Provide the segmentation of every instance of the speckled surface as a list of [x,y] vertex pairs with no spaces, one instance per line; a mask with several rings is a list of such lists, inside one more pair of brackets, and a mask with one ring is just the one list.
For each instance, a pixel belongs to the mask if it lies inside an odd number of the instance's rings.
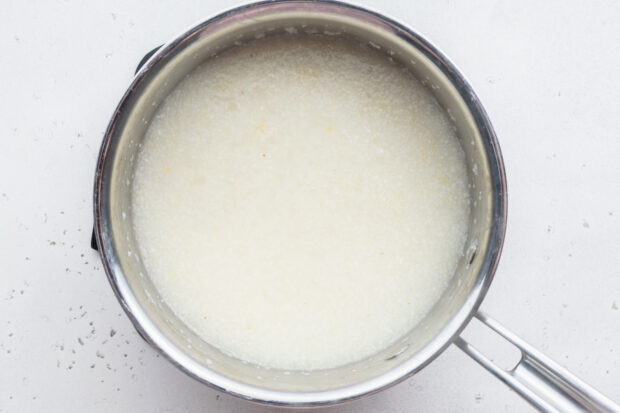
[[[113,295],[96,254],[89,247],[92,212],[91,192],[95,160],[102,135],[114,107],[130,80],[133,69],[144,53],[205,16],[235,5],[231,2],[113,2],[87,4],[69,1],[33,4],[9,1],[0,3],[1,26],[0,105],[0,260],[4,269],[0,290],[0,412],[64,411],[263,412],[269,410],[213,391],[180,373],[139,339]],[[616,79],[620,56],[612,51],[620,38],[615,18],[620,12],[617,3],[547,2],[505,2],[479,1],[473,6],[451,1],[417,2],[361,2],[393,16],[422,33],[446,53],[468,77],[494,122],[504,153],[509,183],[509,220],[503,258],[483,309],[560,363],[615,400],[620,400],[620,145],[617,120],[620,86]],[[377,395],[325,412],[478,411],[528,411],[528,405],[457,349],[452,347],[414,378]],[[484,348],[490,338],[473,327],[465,335]]]

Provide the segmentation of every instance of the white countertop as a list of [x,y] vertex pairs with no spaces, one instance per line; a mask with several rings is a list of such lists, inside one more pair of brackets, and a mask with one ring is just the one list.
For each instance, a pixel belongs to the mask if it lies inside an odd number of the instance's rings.
[[[0,286],[0,412],[216,411],[263,412],[269,410],[214,391],[182,374],[140,339],[114,297],[96,253],[89,247],[92,224],[92,191],[95,160],[109,117],[132,77],[135,66],[146,52],[171,38],[200,19],[233,6],[236,2],[220,1],[97,2],[0,2],[0,53],[0,260],[3,274]],[[619,130],[620,84],[618,80],[620,31],[617,24],[620,3],[568,1],[536,2],[457,1],[391,2],[368,0],[361,2],[409,25],[442,49],[470,80],[492,119],[503,150],[509,185],[509,221],[503,256],[492,287],[481,308],[612,399],[620,402],[620,134]],[[328,412],[475,411],[528,411],[530,406],[455,347],[451,347],[434,362],[406,382],[361,401],[324,410]],[[491,338],[471,330],[466,335],[482,346]]]

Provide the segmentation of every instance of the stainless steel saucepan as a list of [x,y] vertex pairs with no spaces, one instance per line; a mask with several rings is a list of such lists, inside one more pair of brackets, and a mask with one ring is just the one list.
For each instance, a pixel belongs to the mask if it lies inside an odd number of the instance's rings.
[[[523,342],[499,324],[477,310],[490,284],[500,256],[506,226],[506,181],[499,145],[490,122],[479,100],[465,79],[440,51],[410,29],[377,13],[344,3],[302,0],[298,1],[271,1],[247,5],[223,13],[196,25],[159,49],[139,71],[113,114],[102,145],[97,165],[94,196],[96,238],[107,275],[118,299],[141,335],[165,357],[189,375],[213,387],[248,400],[272,405],[301,406],[330,405],[358,398],[382,390],[407,378],[422,369],[451,344],[455,344],[538,408],[547,411],[620,411],[620,407]],[[158,106],[183,78],[199,64],[229,47],[259,37],[294,31],[346,36],[371,45],[406,67],[429,88],[454,121],[468,164],[472,204],[469,235],[463,257],[450,284],[439,301],[421,322],[396,342],[371,357],[339,368],[309,371],[285,371],[263,368],[228,356],[204,341],[183,324],[160,297],[141,262],[131,220],[131,189],[136,157],[149,122]],[[523,357],[514,369],[507,371],[498,367],[458,336],[472,318],[476,317],[493,330],[519,348]]]

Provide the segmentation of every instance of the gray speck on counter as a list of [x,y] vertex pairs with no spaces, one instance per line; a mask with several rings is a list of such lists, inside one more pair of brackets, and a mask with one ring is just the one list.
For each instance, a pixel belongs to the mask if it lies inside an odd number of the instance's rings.
[[96,356],[99,358],[103,359],[106,356],[103,353],[98,350],[96,352]]
[[83,340],[79,337],[78,336],[77,340],[79,344],[83,346],[84,344]]
[[582,223],[582,226],[585,228],[590,228],[590,226],[588,222],[584,219]]
[[484,396],[483,394],[479,393],[477,393],[474,398],[475,398],[475,402],[478,403],[479,403],[483,400]]
[[111,336],[109,337],[114,337],[114,336],[116,333],[117,332],[113,329],[111,329],[109,335]]
[[613,301],[611,307],[612,310],[617,310],[619,309],[615,301]]

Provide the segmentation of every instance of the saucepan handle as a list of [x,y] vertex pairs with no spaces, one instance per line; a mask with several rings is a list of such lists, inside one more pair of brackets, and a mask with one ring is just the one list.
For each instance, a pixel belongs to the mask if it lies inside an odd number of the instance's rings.
[[551,412],[620,412],[620,406],[532,347],[496,321],[482,312],[478,312],[474,316],[488,327],[520,350],[521,358],[518,364],[510,370],[505,370],[497,365],[461,337],[457,337],[454,343],[472,358],[519,394],[540,411]]

